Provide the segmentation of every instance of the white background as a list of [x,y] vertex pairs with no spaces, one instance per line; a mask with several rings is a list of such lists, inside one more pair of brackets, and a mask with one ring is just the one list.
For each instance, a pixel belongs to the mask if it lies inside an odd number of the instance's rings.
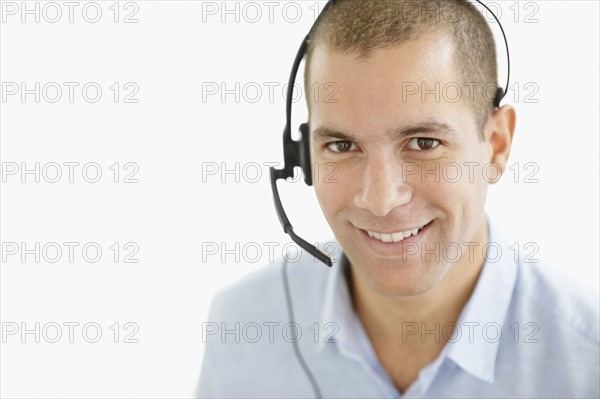
[[[19,94],[5,98],[0,105],[1,155],[3,166],[80,162],[71,184],[65,166],[59,183],[34,182],[33,175],[5,175],[1,190],[1,239],[4,245],[24,242],[29,249],[49,243],[78,242],[72,263],[64,246],[61,260],[51,264],[43,255],[37,264],[32,253],[23,260],[4,251],[1,268],[1,317],[4,330],[13,326],[46,329],[37,344],[35,334],[5,336],[1,345],[1,396],[10,397],[191,397],[200,370],[202,351],[201,326],[216,289],[269,262],[269,243],[275,243],[273,256],[281,257],[283,246],[291,241],[282,232],[273,207],[266,162],[282,162],[283,90],[296,50],[314,19],[315,1],[273,3],[271,19],[265,1],[247,7],[245,2],[148,1],[120,2],[119,22],[114,22],[113,2],[98,2],[103,14],[97,23],[86,22],[81,13],[86,2],[77,3],[72,24],[68,19],[68,8],[58,1],[63,17],[55,24],[31,14],[21,23],[22,2],[16,2],[18,13],[11,16],[4,0],[0,37],[0,81],[28,84],[55,82],[63,86],[63,97],[55,104],[28,94],[24,103]],[[598,259],[598,66],[598,2],[592,1],[495,2],[510,43],[513,83],[518,83],[519,99],[513,89],[504,101],[517,107],[518,123],[510,162],[519,163],[521,174],[516,184],[512,173],[490,189],[486,211],[514,243],[536,242],[540,262],[555,264],[596,290],[599,284]],[[300,235],[313,242],[332,237],[311,189],[301,183],[279,184],[288,215]],[[237,82],[248,89],[221,99],[221,93],[203,98],[208,83],[234,89]],[[92,161],[101,166],[102,178],[96,184],[84,181],[81,166]],[[97,82],[103,90],[98,103],[87,103],[80,90],[87,82]],[[90,241],[102,247],[102,257],[94,264],[82,257],[81,247]],[[81,334],[85,323],[96,323],[103,331],[97,343],[86,342],[96,333]],[[123,103],[124,83],[137,84],[136,103]],[[537,183],[525,184],[526,162],[538,164]],[[127,162],[137,164],[136,183],[124,183]],[[202,251],[212,244],[239,251],[224,256]],[[498,41],[501,83],[506,79],[504,44]],[[305,119],[304,99],[296,102],[294,127]],[[524,102],[528,83],[537,85],[536,103]],[[73,103],[63,82],[78,82]],[[52,322],[62,326],[62,336],[56,344],[48,342],[56,335]],[[109,85],[120,82],[120,98],[116,104]],[[128,242],[140,249],[127,264],[124,259],[134,247],[124,247]],[[78,323],[71,343],[65,322]],[[113,163],[119,162],[119,183],[114,183]],[[133,12],[138,23],[123,23],[123,18]],[[116,262],[110,246],[117,242],[120,249]],[[273,100],[265,82],[276,82]],[[138,343],[124,343],[126,335],[131,332]],[[222,175],[223,168],[234,170],[237,161],[240,171]],[[46,8],[48,20],[55,17],[56,9]],[[492,23],[496,39],[500,38],[499,28]],[[217,175],[205,173],[215,164]],[[94,9],[87,7],[88,17],[94,18]],[[37,2],[41,13],[46,2]],[[31,10],[36,2],[26,2]]]

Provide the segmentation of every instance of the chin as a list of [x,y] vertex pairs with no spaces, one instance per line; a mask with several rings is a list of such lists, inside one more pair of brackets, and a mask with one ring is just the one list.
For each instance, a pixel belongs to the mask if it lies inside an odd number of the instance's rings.
[[[391,297],[396,296],[415,296],[425,294],[435,287],[443,278],[448,270],[450,265],[422,263],[419,259],[415,259],[415,265],[410,265],[386,262],[385,264],[374,264],[370,267],[357,270],[356,278],[360,278],[365,286],[378,295]],[[361,268],[361,265],[356,265],[355,269]]]

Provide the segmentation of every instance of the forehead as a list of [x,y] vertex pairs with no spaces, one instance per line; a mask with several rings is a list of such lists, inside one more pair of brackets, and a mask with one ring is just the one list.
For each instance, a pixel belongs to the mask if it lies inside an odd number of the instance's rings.
[[[473,116],[463,101],[455,101],[456,85],[462,85],[456,65],[453,45],[450,39],[441,34],[431,33],[395,46],[372,50],[368,57],[360,58],[357,53],[344,53],[336,51],[325,45],[316,45],[310,61],[309,88],[318,87],[320,95],[309,98],[311,128],[323,124],[343,129],[349,128],[372,131],[386,131],[408,123],[417,123],[423,120],[437,120],[451,124],[468,123],[468,121],[453,120]],[[452,95],[453,102],[448,101],[448,93]]]
[[430,74],[432,78],[450,77],[454,78],[457,71],[454,62],[454,47],[452,41],[447,34],[438,31],[425,33],[414,39],[407,40],[399,44],[374,49],[365,57],[360,57],[358,51],[339,51],[326,44],[317,44],[314,49],[310,64],[311,79],[315,80],[324,75],[334,74],[342,78],[358,74],[376,74],[388,80],[398,76],[413,79],[426,77]]

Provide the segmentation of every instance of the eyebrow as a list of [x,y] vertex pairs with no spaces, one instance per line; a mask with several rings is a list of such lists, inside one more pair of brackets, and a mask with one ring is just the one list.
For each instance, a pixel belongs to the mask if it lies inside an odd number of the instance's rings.
[[[419,134],[432,134],[437,136],[452,135],[456,135],[455,130],[447,124],[433,121],[428,121],[409,125],[399,128],[387,130],[387,134],[394,140],[397,140]],[[357,142],[356,138],[349,134],[322,125],[313,130],[313,136],[315,140],[322,140],[330,138],[340,139],[338,140]]]

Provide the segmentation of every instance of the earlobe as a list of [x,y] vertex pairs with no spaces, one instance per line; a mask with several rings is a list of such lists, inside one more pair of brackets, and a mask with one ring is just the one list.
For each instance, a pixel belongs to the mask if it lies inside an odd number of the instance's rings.
[[[492,151],[492,156],[490,162],[497,164],[503,173],[507,165],[513,138],[516,124],[516,114],[515,109],[511,106],[505,105],[495,111],[491,118],[492,120],[492,131],[490,139],[490,143]],[[491,183],[494,183],[500,179],[499,178]]]

